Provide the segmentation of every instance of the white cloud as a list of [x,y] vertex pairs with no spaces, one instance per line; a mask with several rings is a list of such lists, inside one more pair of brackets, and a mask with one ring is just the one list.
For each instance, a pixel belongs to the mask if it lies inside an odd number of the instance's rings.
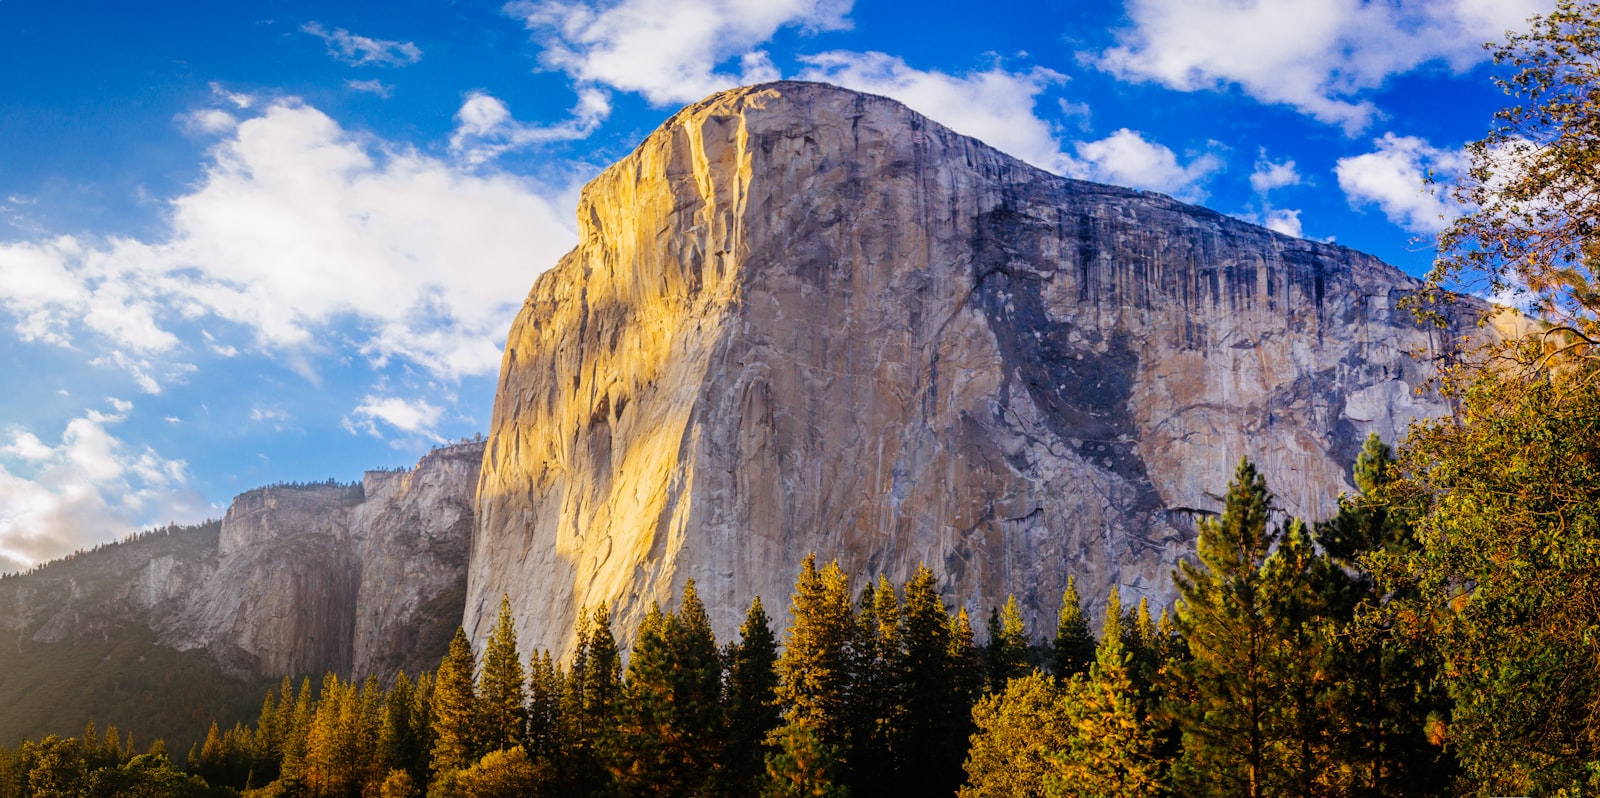
[[1375,106],[1360,93],[1382,86],[1387,79],[1435,61],[1459,71],[1487,59],[1481,43],[1502,38],[1505,30],[1520,28],[1528,16],[1550,9],[1550,0],[1129,0],[1126,11],[1133,25],[1120,32],[1118,44],[1099,55],[1098,65],[1122,78],[1151,81],[1186,92],[1234,86],[1262,102],[1286,104],[1321,121],[1342,126],[1351,135],[1368,126],[1378,114]]
[[832,51],[802,58],[808,66],[798,75],[799,79],[827,82],[859,91],[888,96],[962,134],[975,137],[1003,151],[1050,171],[1063,172],[1065,163],[1060,142],[1050,124],[1036,115],[1035,100],[1046,88],[1064,81],[1064,76],[1041,67],[1022,73],[1007,72],[999,67],[962,76],[912,68],[901,59],[882,53]]
[[1302,226],[1299,218],[1301,211],[1297,209],[1269,209],[1262,220],[1262,225],[1276,232],[1295,237],[1303,237]]
[[124,420],[132,405],[111,399],[114,414],[90,410],[69,422],[56,445],[48,444],[26,430],[11,430],[10,443],[0,448],[0,571],[22,569],[144,528],[172,521],[195,521],[212,509],[189,487],[186,462],[166,459],[148,447],[138,451],[113,435],[108,428]]
[[579,99],[568,121],[553,126],[538,126],[517,122],[505,104],[497,98],[482,92],[472,92],[456,114],[457,126],[450,140],[451,151],[469,165],[478,165],[486,162],[506,151],[546,142],[584,139],[609,115],[611,108],[606,92],[592,88],[579,90]]
[[326,43],[329,54],[337,59],[353,65],[402,66],[413,64],[421,59],[423,53],[414,43],[375,39],[353,34],[342,28],[330,30],[315,21],[302,26],[301,31],[322,39]]
[[[877,52],[860,53],[837,51],[802,58],[808,65],[798,78],[828,82],[859,91],[888,96],[964,135],[972,136],[1033,165],[1066,176],[1158,191],[1194,201],[1204,195],[1199,185],[1223,165],[1214,154],[1199,155],[1183,166],[1170,148],[1147,141],[1141,134],[1123,128],[1104,140],[1076,143],[1069,154],[1055,127],[1036,112],[1037,96],[1066,79],[1063,75],[1041,67],[1024,72],[1009,72],[997,66],[989,70],[961,75],[915,69],[896,57]],[[1074,116],[1088,116],[1087,107],[1071,106]]]
[[1250,177],[1250,185],[1255,192],[1263,195],[1275,189],[1296,185],[1302,183],[1302,178],[1297,171],[1295,162],[1291,160],[1280,162],[1271,162],[1263,150]]
[[1225,166],[1216,154],[1206,153],[1192,157],[1186,165],[1180,163],[1176,154],[1169,148],[1149,141],[1137,132],[1124,128],[1101,140],[1076,144],[1078,160],[1070,176],[1166,193],[1187,201],[1199,201],[1204,198],[1203,182]]
[[405,433],[420,435],[439,441],[439,437],[434,430],[441,416],[441,408],[422,400],[407,400],[396,397],[381,397],[369,395],[352,412],[351,416],[345,419],[345,428],[353,433],[362,432],[380,438],[384,437],[379,428],[379,422]]
[[238,121],[235,116],[219,109],[212,108],[181,115],[177,119],[193,133],[208,135],[214,135],[229,132],[237,126]]
[[255,102],[254,98],[248,94],[229,91],[219,83],[214,81],[208,84],[214,96],[232,105],[239,110],[249,109]]
[[347,79],[346,86],[357,92],[370,93],[386,99],[390,96],[393,87],[377,79],[363,80]]
[[1404,137],[1387,133],[1373,143],[1378,147],[1374,152],[1340,159],[1334,168],[1339,184],[1353,207],[1369,203],[1377,204],[1391,222],[1413,233],[1429,235],[1439,232],[1460,213],[1458,206],[1441,192],[1430,192],[1423,184],[1429,172],[1448,175],[1462,173],[1468,164],[1461,152],[1437,148],[1417,137]]
[[[192,192],[171,201],[171,233],[163,240],[113,239],[94,245],[69,237],[0,245],[0,308],[15,318],[15,330],[22,339],[68,346],[87,334],[112,353],[102,356],[126,366],[151,391],[151,356],[181,349],[175,325],[209,318],[242,326],[260,349],[294,358],[344,342],[327,332],[339,324],[360,352],[379,364],[397,357],[446,377],[493,372],[499,365],[501,339],[534,278],[577,241],[571,222],[536,186],[507,174],[471,174],[451,163],[347,133],[317,109],[283,100],[246,119],[212,150],[202,179]],[[209,336],[200,344],[227,355],[235,350]]]
[[[716,91],[777,76],[768,57],[757,48],[784,26],[797,26],[811,31],[848,28],[849,0],[768,0],[744,3],[737,0],[621,0],[617,2],[564,2],[560,0],[521,0],[505,5],[505,12],[522,20],[543,48],[542,61],[550,68],[562,70],[581,83],[602,84],[643,95],[655,106],[695,101]],[[738,57],[743,72],[739,75],[716,71],[720,64]]]

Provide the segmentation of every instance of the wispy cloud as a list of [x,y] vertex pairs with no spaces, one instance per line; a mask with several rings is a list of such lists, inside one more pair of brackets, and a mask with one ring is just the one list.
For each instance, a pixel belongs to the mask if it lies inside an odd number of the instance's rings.
[[1425,0],[1409,2],[1362,0],[1129,0],[1125,10],[1132,24],[1120,32],[1117,44],[1094,59],[1101,67],[1122,78],[1153,82],[1188,92],[1235,87],[1260,101],[1288,105],[1323,122],[1340,126],[1352,135],[1368,127],[1379,116],[1377,107],[1361,93],[1381,86],[1390,78],[1434,61],[1460,71],[1486,59],[1481,43],[1502,38],[1504,30],[1521,27],[1527,16],[1550,9],[1550,0]]
[[455,115],[457,124],[450,141],[450,151],[469,165],[483,164],[507,151],[547,142],[575,140],[587,137],[606,119],[611,109],[609,98],[604,91],[593,88],[580,89],[578,102],[567,121],[552,126],[539,126],[516,121],[507,106],[499,99],[483,92],[472,92]]
[[414,43],[377,39],[353,34],[342,28],[329,29],[317,22],[309,22],[301,27],[301,31],[324,40],[330,55],[348,64],[360,66],[405,66],[419,62],[423,52]]
[[393,87],[377,79],[363,80],[346,80],[346,86],[355,91],[373,94],[386,99],[390,96]]
[[[519,0],[505,6],[506,13],[523,21],[543,50],[542,60],[547,67],[562,70],[583,84],[600,84],[643,95],[650,103],[660,106],[697,100],[720,89],[777,78],[778,74],[767,54],[758,48],[786,25],[814,31],[848,28],[849,0],[770,0],[766,2],[727,2],[723,0],[624,0],[608,3]],[[740,62],[740,73],[719,72],[717,66],[735,58]]]
[[407,434],[421,436],[436,441],[441,439],[435,431],[442,413],[442,408],[420,399],[407,400],[397,397],[384,397],[369,395],[354,409],[344,422],[346,429],[354,433],[363,433],[380,438],[384,437],[380,424]]

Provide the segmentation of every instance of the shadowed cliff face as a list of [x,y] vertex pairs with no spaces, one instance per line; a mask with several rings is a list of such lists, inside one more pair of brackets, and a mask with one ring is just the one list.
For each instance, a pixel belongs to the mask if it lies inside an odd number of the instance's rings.
[[[470,443],[436,449],[409,471],[367,473],[361,484],[264,487],[239,495],[212,534],[156,535],[110,546],[0,583],[0,633],[17,646],[67,644],[145,636],[166,649],[203,650],[222,672],[239,680],[334,672],[347,679],[435,668],[461,615],[473,517],[472,500],[484,446]],[[131,667],[128,663],[107,662],[108,671]]]
[[815,84],[781,83],[724,92],[679,113],[585,189],[578,209],[582,243],[536,283],[509,336],[479,491],[464,623],[476,639],[486,636],[502,591],[512,597],[524,645],[566,652],[578,608],[609,601],[623,640],[654,601],[669,602],[692,576],[721,636],[731,636],[750,598],[784,603],[803,555],[837,556],[848,573],[904,579],[923,561],[941,575],[947,600],[983,610],[1016,593],[1036,634],[1048,634],[1068,574],[1092,597],[1112,587],[1168,602],[1172,564],[1192,550],[1193,515],[1215,511],[1240,456],[1255,460],[1288,512],[1319,518],[1329,511],[1368,432],[1394,440],[1411,419],[1445,411],[1438,397],[1419,394],[1434,356],[1473,325],[1424,330],[1395,305],[1416,283],[1365,254],[1284,236],[1158,195],[1061,179],[957,135],[892,101]]

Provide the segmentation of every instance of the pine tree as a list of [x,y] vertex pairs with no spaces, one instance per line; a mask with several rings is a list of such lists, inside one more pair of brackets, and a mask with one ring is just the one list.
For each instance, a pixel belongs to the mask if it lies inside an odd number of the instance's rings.
[[886,576],[879,575],[876,586],[864,586],[857,604],[851,666],[854,675],[851,683],[847,740],[843,758],[849,765],[842,774],[855,793],[865,795],[882,794],[892,790],[895,784],[894,735],[902,728],[904,707],[902,698],[904,655],[902,650],[901,613],[899,598]]
[[1080,597],[1075,587],[1075,577],[1069,577],[1062,599],[1053,647],[1053,673],[1058,679],[1065,680],[1076,674],[1086,673],[1095,656],[1096,644],[1091,632],[1088,621],[1082,610]]
[[1029,643],[1015,595],[1009,595],[1004,605],[991,611],[987,629],[989,638],[984,648],[984,662],[989,692],[1003,691],[1005,683],[1011,679],[1024,675],[1031,670],[1027,662]]
[[481,751],[508,749],[523,743],[527,721],[523,673],[508,595],[503,594],[498,618],[485,647],[481,673],[479,679],[476,702],[478,722],[477,741]]
[[610,766],[624,792],[631,795],[689,795],[709,793],[722,746],[721,666],[713,632],[691,579],[685,586],[678,613],[663,615],[655,606],[640,627],[618,709],[619,737]]
[[670,756],[666,738],[674,731],[669,728],[672,699],[670,677],[675,666],[667,639],[668,617],[654,602],[639,625],[617,708],[617,733],[604,738],[603,755],[623,793],[632,796],[670,795],[676,762]]
[[542,760],[554,761],[560,756],[562,727],[561,700],[563,674],[547,649],[530,659],[528,670],[528,707],[527,752],[535,761]]
[[192,760],[189,770],[212,784],[221,785],[226,772],[226,765],[221,733],[217,723],[213,719],[197,756],[191,754],[190,759]]
[[899,716],[904,723],[895,736],[900,783],[909,794],[942,795],[953,793],[961,781],[960,764],[966,741],[964,733],[970,707],[958,702],[954,665],[950,657],[950,616],[937,593],[935,577],[925,565],[920,567],[904,588],[901,617],[904,658],[902,681],[903,709]]
[[621,687],[620,661],[609,623],[609,610],[603,603],[591,613],[580,608],[576,630],[577,644],[572,665],[563,691],[561,715],[563,728],[560,739],[566,754],[555,761],[557,793],[562,795],[585,796],[603,793],[613,785],[602,757],[616,731],[616,703]]
[[1183,756],[1176,773],[1185,792],[1254,797],[1277,794],[1304,783],[1307,763],[1294,723],[1309,723],[1312,717],[1296,713],[1303,672],[1296,665],[1299,626],[1292,607],[1304,581],[1304,558],[1292,551],[1301,545],[1291,536],[1291,552],[1268,569],[1269,554],[1280,536],[1269,529],[1270,493],[1254,466],[1243,459],[1230,486],[1221,517],[1200,522],[1199,565],[1183,561],[1175,575],[1181,595],[1176,623],[1189,649],[1189,658],[1172,669],[1172,684],[1167,686],[1169,708],[1183,727]]
[[424,782],[427,770],[427,749],[416,717],[417,705],[416,688],[403,670],[396,674],[394,685],[383,697],[377,745],[379,770],[386,774],[396,770],[406,772],[412,785]]
[[779,680],[777,690],[787,724],[808,727],[823,747],[837,751],[848,743],[848,712],[852,682],[854,623],[846,578],[835,561],[820,571],[815,567],[815,555],[806,555],[791,600],[791,622],[786,633],[784,649],[776,664]]
[[673,714],[668,750],[678,761],[678,782],[687,795],[710,790],[727,738],[723,724],[722,687],[723,675],[721,658],[706,610],[691,578],[686,584],[679,603],[679,610],[668,626],[666,638],[674,666],[670,682]]
[[[304,676],[294,699],[292,710],[282,721],[283,737],[283,755],[280,779],[298,782],[302,779],[305,767],[306,743],[313,722],[315,709],[310,678]],[[280,713],[288,702],[286,692],[285,699],[278,704]]]
[[[973,707],[983,693],[986,680],[981,649],[975,643],[974,633],[970,618],[965,607],[961,607],[951,619],[949,656],[954,673],[955,704],[959,707]],[[972,732],[969,713],[963,713],[962,724],[966,729],[961,735],[969,736]]]
[[1396,627],[1396,608],[1418,599],[1413,585],[1383,585],[1372,568],[1391,566],[1419,551],[1413,524],[1402,508],[1390,506],[1387,497],[1395,466],[1391,449],[1373,434],[1366,441],[1352,471],[1358,494],[1341,497],[1337,516],[1315,526],[1315,540],[1336,567],[1328,569],[1327,607],[1335,697],[1332,702],[1340,731],[1333,739],[1334,755],[1348,773],[1347,793],[1366,796],[1442,794],[1455,770],[1453,758],[1442,747],[1431,744],[1426,733],[1429,716],[1448,712],[1448,698],[1439,687],[1437,653],[1427,640]]
[[432,730],[431,767],[436,775],[466,768],[475,758],[476,696],[473,683],[474,661],[472,650],[463,629],[458,626],[435,676],[432,701]]
[[777,703],[776,640],[760,598],[755,597],[740,628],[740,641],[729,644],[725,658],[727,665],[725,713],[728,735],[728,744],[724,756],[727,792],[732,795],[755,795],[765,774],[765,761],[770,749],[766,739],[781,724],[781,710]]
[[1124,644],[1126,633],[1118,588],[1113,587],[1107,601],[1105,619],[1094,662],[1087,677],[1074,677],[1065,690],[1066,715],[1072,727],[1067,748],[1055,756],[1056,769],[1047,780],[1046,795],[1125,796],[1149,796],[1159,794],[1162,788],[1161,765],[1156,756],[1156,741],[1145,719],[1137,689],[1130,674],[1131,657]]

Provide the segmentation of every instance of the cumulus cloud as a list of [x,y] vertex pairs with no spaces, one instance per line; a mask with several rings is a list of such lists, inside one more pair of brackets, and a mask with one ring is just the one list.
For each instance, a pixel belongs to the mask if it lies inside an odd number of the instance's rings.
[[[580,83],[602,84],[625,91],[638,92],[656,106],[693,101],[718,90],[777,77],[769,58],[758,47],[783,27],[794,26],[813,31],[848,28],[849,0],[766,0],[762,2],[735,2],[731,0],[621,0],[617,2],[565,2],[561,0],[519,0],[505,6],[506,13],[522,20],[543,48],[542,59],[547,67],[564,71]],[[720,64],[738,58],[742,74],[717,71]]]
[[1063,75],[1041,68],[1015,74],[998,67],[985,71],[962,75],[915,69],[896,57],[882,53],[833,51],[802,58],[807,67],[798,75],[799,79],[827,82],[855,90],[890,97],[964,135],[975,137],[1001,150],[1047,170],[1062,172],[1065,163],[1060,142],[1049,124],[1035,113],[1036,97],[1047,88],[1065,80]]
[[1154,82],[1186,92],[1234,86],[1262,102],[1288,105],[1321,121],[1341,126],[1351,135],[1367,127],[1378,114],[1375,106],[1359,94],[1381,86],[1389,78],[1434,61],[1459,71],[1487,58],[1481,43],[1502,38],[1505,30],[1519,28],[1528,16],[1550,9],[1548,0],[1186,0],[1129,0],[1126,10],[1132,25],[1120,32],[1117,44],[1099,55],[1097,65],[1122,78]]
[[123,442],[109,429],[125,419],[132,405],[113,398],[110,413],[91,409],[68,423],[56,443],[47,443],[27,430],[11,429],[8,443],[0,447],[0,571],[18,570],[145,528],[175,520],[189,520],[202,516],[211,508],[189,487],[186,462],[166,459],[149,447],[138,449]]
[[375,39],[353,34],[342,28],[330,30],[318,22],[311,22],[302,26],[301,31],[323,40],[327,46],[329,54],[339,60],[352,65],[405,66],[419,62],[423,52],[414,43]]
[[1250,177],[1250,185],[1255,192],[1263,195],[1275,189],[1298,185],[1302,182],[1302,178],[1297,171],[1295,162],[1291,160],[1276,162],[1269,160],[1263,150]]
[[[15,333],[24,340],[69,346],[89,336],[148,380],[156,376],[147,358],[181,350],[177,325],[210,319],[208,333],[238,324],[261,350],[294,355],[345,343],[328,332],[337,326],[376,365],[397,357],[446,378],[493,372],[500,362],[499,341],[534,278],[577,240],[571,224],[538,187],[511,175],[468,173],[455,164],[348,133],[320,111],[293,101],[279,101],[240,123],[212,149],[203,177],[193,191],[171,202],[171,234],[156,242],[122,238],[91,242],[68,237],[0,244],[0,309],[13,316]],[[223,354],[236,350],[208,335],[202,345]]]
[[1374,142],[1377,150],[1365,154],[1343,158],[1336,163],[1335,172],[1340,186],[1353,206],[1376,204],[1391,222],[1413,233],[1425,235],[1436,234],[1460,213],[1458,206],[1443,194],[1426,190],[1424,183],[1428,174],[1458,174],[1465,171],[1468,162],[1460,151],[1437,148],[1419,138],[1386,133]]
[[369,395],[359,404],[345,420],[345,428],[353,433],[362,432],[380,438],[384,437],[380,428],[380,423],[404,433],[423,436],[435,440],[441,440],[435,431],[442,412],[441,408],[420,399],[408,400],[397,397],[384,397]]
[[572,110],[570,120],[553,126],[537,126],[516,121],[508,108],[501,100],[483,92],[472,92],[456,114],[457,125],[450,140],[450,150],[469,165],[482,164],[509,150],[547,142],[584,139],[609,115],[611,108],[606,92],[592,88],[580,89],[578,103]]
[[[1049,121],[1039,115],[1036,105],[1040,93],[1065,81],[1065,76],[1042,67],[1015,73],[999,67],[963,75],[915,69],[897,57],[875,52],[862,53],[835,51],[802,58],[807,65],[798,78],[828,82],[860,91],[888,96],[964,135],[969,135],[1036,166],[1061,175],[1163,192],[1193,201],[1203,197],[1202,182],[1222,167],[1221,159],[1205,153],[1182,165],[1173,150],[1149,141],[1136,132],[1122,128],[1103,140],[1067,144]],[[1072,105],[1073,115],[1087,115],[1087,109]]]
[[1198,202],[1206,197],[1202,185],[1206,179],[1223,168],[1224,164],[1220,157],[1211,153],[1204,153],[1191,158],[1187,164],[1181,164],[1176,153],[1164,146],[1147,140],[1137,132],[1124,128],[1101,140],[1077,143],[1076,148],[1078,158],[1067,173],[1071,176],[1119,185],[1167,193],[1185,201]]
[[1305,180],[1299,173],[1293,160],[1277,162],[1270,160],[1264,147],[1260,152],[1249,180],[1252,189],[1255,195],[1254,206],[1261,210],[1241,213],[1239,217],[1280,233],[1296,237],[1304,237],[1300,217],[1301,210],[1275,207],[1270,194],[1276,190],[1302,184]]
[[1301,211],[1297,209],[1269,209],[1263,216],[1262,225],[1276,232],[1295,237],[1303,237],[1300,215]]

